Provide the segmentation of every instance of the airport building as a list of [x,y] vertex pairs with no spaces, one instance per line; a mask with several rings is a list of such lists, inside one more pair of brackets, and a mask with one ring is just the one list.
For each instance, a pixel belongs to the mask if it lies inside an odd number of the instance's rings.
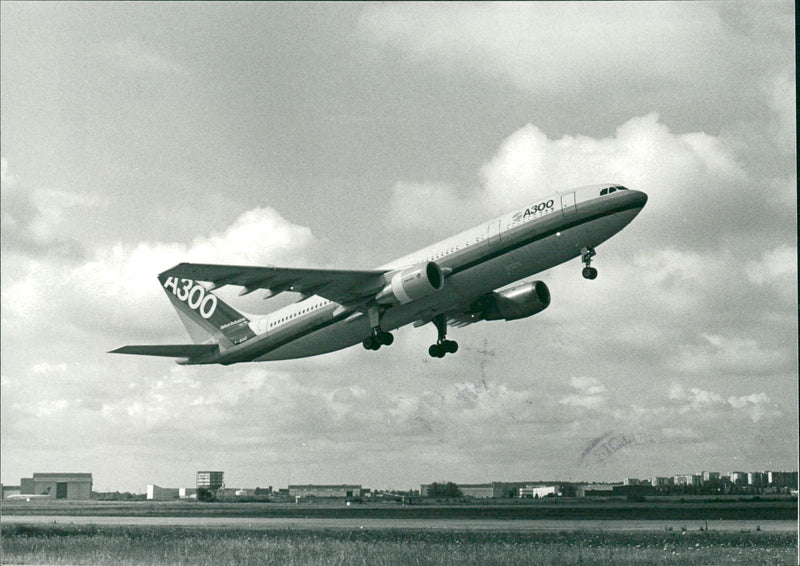
[[765,472],[748,472],[747,475],[748,479],[747,483],[751,486],[758,487],[762,487],[768,484],[768,474]]
[[197,488],[179,488],[179,499],[197,499]]
[[47,495],[51,498],[56,499],[79,500],[91,500],[92,488],[92,473],[34,473],[32,478],[22,478],[20,484],[20,495]]
[[485,484],[458,484],[458,488],[461,492],[463,496],[478,498],[487,498],[502,497],[502,495],[497,492],[497,484],[493,483],[487,483]]
[[561,485],[528,485],[519,489],[519,498],[532,498],[537,499],[549,496],[561,496],[563,492]]
[[0,484],[0,490],[2,493],[1,498],[4,499],[10,496],[15,496],[20,495],[21,491],[21,487],[18,485],[4,485]]
[[146,496],[147,500],[172,500],[179,499],[179,488],[165,488],[152,484],[147,484],[147,494]]
[[198,471],[196,475],[196,486],[198,490],[203,489],[215,491],[224,486],[224,472],[220,471]]
[[674,485],[679,486],[697,486],[701,485],[702,476],[699,474],[683,474],[681,475],[677,475],[673,477]]
[[[529,481],[526,482],[494,482],[478,484],[456,484],[462,495],[462,496],[480,499],[489,498],[516,498],[520,497],[520,490],[524,489],[535,482]],[[420,484],[420,496],[429,496],[433,484]]]
[[614,495],[614,488],[619,486],[622,484],[580,484],[575,486],[576,497],[606,496],[610,496]]
[[729,475],[731,482],[735,485],[748,485],[748,475],[746,472],[736,471],[732,471]]
[[769,471],[766,472],[768,485],[781,488],[789,488],[798,489],[798,471],[790,472],[783,472]]
[[361,485],[312,485],[288,485],[289,496],[296,497],[361,497],[363,490]]

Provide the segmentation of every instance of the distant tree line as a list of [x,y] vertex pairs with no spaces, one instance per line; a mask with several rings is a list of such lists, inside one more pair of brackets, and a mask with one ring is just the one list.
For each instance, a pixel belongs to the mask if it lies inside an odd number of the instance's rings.
[[450,497],[455,498],[464,496],[462,492],[454,482],[434,482],[427,487],[427,496],[432,497]]
[[146,494],[139,494],[128,492],[122,492],[117,491],[113,492],[92,492],[92,499],[100,501],[133,501],[146,500]]

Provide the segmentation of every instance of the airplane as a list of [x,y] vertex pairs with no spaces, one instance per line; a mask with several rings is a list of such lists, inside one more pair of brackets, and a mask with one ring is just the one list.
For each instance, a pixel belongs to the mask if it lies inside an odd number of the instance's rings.
[[34,499],[48,499],[53,497],[50,495],[51,487],[47,487],[41,494],[15,494],[7,496],[6,499],[23,499],[28,502]]
[[[218,364],[295,359],[327,353],[362,343],[365,349],[375,351],[394,342],[393,330],[412,323],[417,327],[433,322],[438,337],[428,350],[430,357],[441,358],[458,350],[458,343],[447,338],[448,325],[463,326],[481,321],[518,320],[537,314],[549,306],[551,295],[544,281],[520,281],[579,256],[583,264],[582,277],[592,280],[599,274],[591,264],[596,247],[627,226],[646,204],[647,194],[616,184],[602,184],[581,187],[532,200],[530,204],[372,270],[343,270],[180,263],[157,276],[194,343],[171,345],[126,345],[109,353],[172,357],[181,365]],[[265,300],[285,291],[302,294],[296,302],[262,316],[239,312],[212,291],[226,285],[242,286],[239,296],[265,289]]]

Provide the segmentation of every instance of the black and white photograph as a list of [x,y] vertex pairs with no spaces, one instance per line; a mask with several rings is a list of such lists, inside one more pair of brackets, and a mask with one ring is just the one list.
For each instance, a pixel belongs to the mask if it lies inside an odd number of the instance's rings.
[[0,515],[2,564],[251,565],[405,564],[563,564],[798,565],[798,283],[795,4],[785,0],[664,2],[4,2],[0,3],[0,149],[2,153],[0,309]]

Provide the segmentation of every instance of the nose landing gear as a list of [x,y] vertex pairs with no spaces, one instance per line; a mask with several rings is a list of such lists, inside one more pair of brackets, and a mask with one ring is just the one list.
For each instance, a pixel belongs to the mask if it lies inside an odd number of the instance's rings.
[[583,262],[585,267],[583,268],[582,273],[583,277],[587,279],[592,280],[597,277],[598,273],[596,268],[591,267],[591,258],[596,255],[594,248],[590,247],[584,247],[581,251],[582,262]]
[[430,346],[428,350],[430,357],[442,358],[448,353],[452,354],[458,351],[458,342],[446,339],[447,323],[447,317],[443,314],[435,315],[432,320],[437,329],[437,343]]

